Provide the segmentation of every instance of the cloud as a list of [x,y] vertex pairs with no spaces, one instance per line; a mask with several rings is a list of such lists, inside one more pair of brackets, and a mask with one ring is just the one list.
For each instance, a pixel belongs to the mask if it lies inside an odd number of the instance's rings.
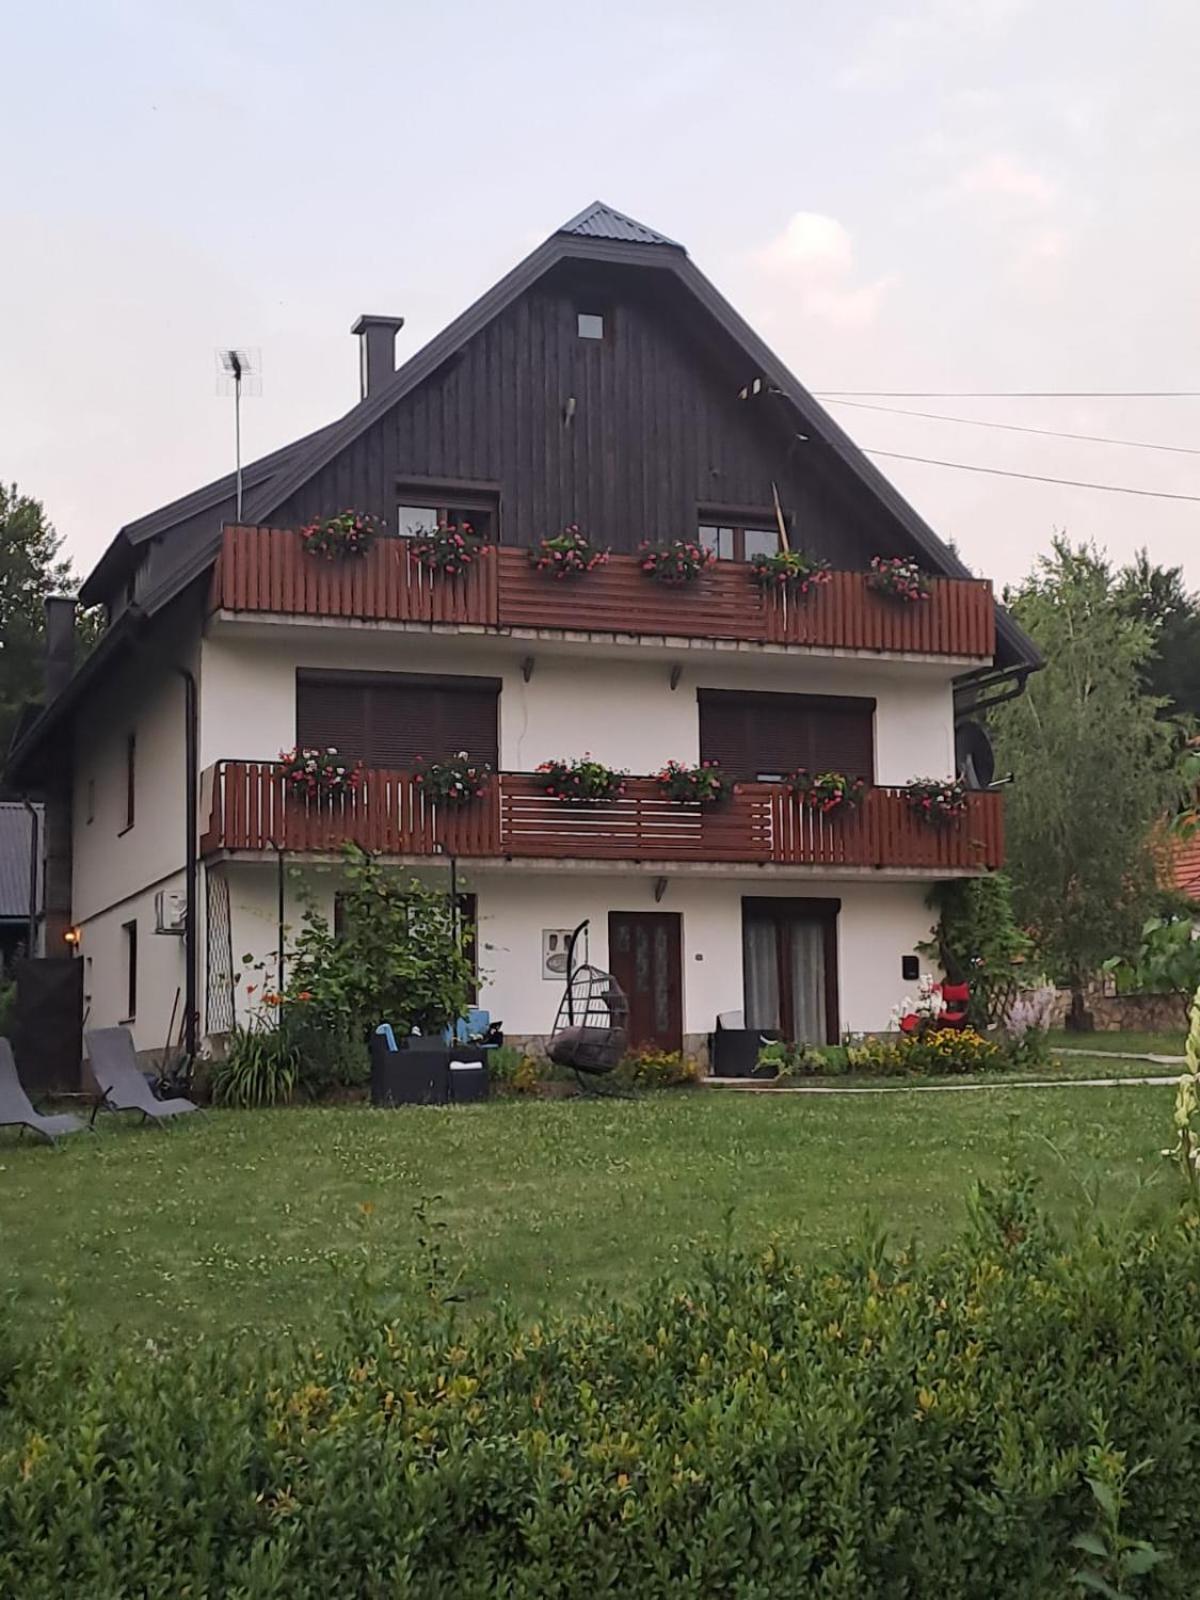
[[792,288],[803,314],[841,328],[864,328],[876,319],[882,301],[895,280],[888,275],[867,283],[855,283],[856,267],[854,245],[848,230],[837,219],[821,213],[799,211],[792,216],[782,231],[756,254],[755,261],[762,272]]
[[1010,156],[998,152],[985,159],[962,174],[954,186],[954,192],[961,197],[977,197],[987,200],[1017,201],[1038,209],[1049,208],[1057,199],[1057,188],[1048,178],[1033,169],[1022,166]]

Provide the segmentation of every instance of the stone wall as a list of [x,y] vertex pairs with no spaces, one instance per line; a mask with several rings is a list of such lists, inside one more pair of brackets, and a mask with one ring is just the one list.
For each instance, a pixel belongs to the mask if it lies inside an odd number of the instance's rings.
[[[1095,1030],[1101,1032],[1177,1032],[1186,1025],[1187,1004],[1180,996],[1168,994],[1139,993],[1115,994],[1110,984],[1100,983],[1090,984],[1085,992],[1086,1007],[1092,1017]],[[1056,992],[1053,1027],[1064,1028],[1070,1007],[1070,990],[1061,989]]]

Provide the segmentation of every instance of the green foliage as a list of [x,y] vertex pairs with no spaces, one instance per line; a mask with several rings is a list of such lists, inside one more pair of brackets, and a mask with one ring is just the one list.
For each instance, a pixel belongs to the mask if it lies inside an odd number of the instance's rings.
[[226,1053],[212,1062],[209,1073],[209,1091],[213,1104],[244,1109],[258,1109],[290,1100],[297,1082],[299,1067],[298,1052],[284,1029],[256,1020],[248,1026],[236,1026],[230,1037]]
[[61,557],[62,540],[46,517],[42,503],[0,482],[0,640],[0,752],[7,751],[18,713],[24,703],[42,698],[44,662],[44,599],[51,594],[74,592],[70,564]]
[[1032,954],[1032,941],[1018,925],[1013,912],[1011,880],[1003,873],[995,873],[981,878],[948,880],[935,885],[927,902],[939,915],[930,940],[920,947],[922,953],[935,958],[950,982],[970,984],[969,1019],[977,1028],[998,1024],[1018,984],[1021,966]]
[[761,1047],[757,1059],[757,1067],[765,1069],[775,1068],[777,1080],[784,1082],[816,1076],[842,1076],[850,1070],[850,1052],[846,1046],[819,1046],[810,1044],[773,1041]]
[[1048,659],[1044,670],[1030,677],[1025,694],[991,713],[1000,767],[1011,767],[1017,778],[1005,801],[1008,854],[1017,918],[1033,932],[1052,974],[1078,991],[1112,951],[1131,947],[1152,904],[1156,875],[1152,838],[1155,825],[1175,808],[1180,794],[1176,742],[1172,729],[1157,716],[1161,703],[1143,693],[1142,673],[1155,645],[1152,627],[1123,613],[1115,602],[1116,584],[1107,562],[1090,546],[1073,547],[1060,538],[1027,581],[1007,597],[1016,619],[1029,631]]
[[1072,1544],[1086,1559],[1072,1577],[1081,1592],[1104,1595],[1109,1600],[1135,1600],[1136,1594],[1145,1593],[1140,1581],[1169,1559],[1168,1553],[1156,1549],[1148,1541],[1129,1537],[1120,1525],[1132,1479],[1154,1468],[1153,1458],[1147,1458],[1127,1468],[1125,1452],[1110,1448],[1106,1421],[1101,1413],[1095,1420],[1097,1440],[1088,1450],[1085,1462],[1086,1481],[1094,1501],[1093,1527],[1076,1536]]
[[1200,717],[1200,613],[1196,597],[1186,589],[1181,568],[1152,565],[1145,549],[1119,574],[1115,596],[1121,612],[1151,629],[1154,646],[1142,665],[1142,678],[1148,693],[1161,700],[1163,714],[1194,719]]
[[[1200,1346],[1194,1236],[1182,1229],[1059,1237],[1021,1187],[979,1195],[968,1234],[926,1261],[867,1240],[832,1264],[800,1265],[777,1247],[705,1257],[683,1281],[657,1282],[626,1303],[597,1302],[582,1317],[523,1323],[504,1313],[461,1324],[452,1305],[453,1264],[423,1205],[411,1272],[425,1283],[424,1310],[386,1324],[376,1301],[395,1273],[378,1272],[367,1235],[360,1292],[346,1295],[347,1317],[312,1344],[206,1340],[153,1347],[88,1342],[70,1326],[4,1355],[0,1432],[0,1592],[37,1600],[76,1595],[409,1596],[429,1600],[574,1600],[578,1595],[699,1596],[1061,1596],[1089,1574],[1092,1592],[1191,1596],[1200,1559],[1194,1488],[1200,1466],[1200,1393],[1186,1380]],[[1136,1587],[1153,1565],[1152,1591]]]
[[487,1067],[490,1087],[494,1090],[514,1090],[518,1079],[524,1083],[530,1076],[525,1064],[528,1059],[524,1052],[514,1046],[505,1044],[487,1052]]
[[955,1029],[934,1027],[912,1034],[869,1038],[849,1049],[848,1060],[850,1070],[882,1076],[901,1076],[958,1075],[1005,1068],[1009,1062],[998,1046],[970,1027]]
[[1115,958],[1104,963],[1104,969],[1113,973],[1121,991],[1135,990],[1154,993],[1170,993],[1190,997],[1200,986],[1200,940],[1194,937],[1191,916],[1149,918],[1143,925],[1139,947],[1132,961]]
[[[352,1028],[364,1041],[380,1022],[391,1022],[397,1034],[438,1033],[466,1011],[476,980],[464,930],[448,894],[380,864],[352,843],[346,847],[340,925],[337,932],[321,909],[308,898],[289,963],[288,996],[308,995],[313,1011],[333,1033]],[[302,895],[309,893],[303,877],[298,877]]]
[[695,1059],[679,1051],[654,1050],[646,1048],[630,1054],[622,1061],[614,1075],[617,1081],[641,1089],[658,1089],[693,1084],[698,1081],[701,1072]]
[[1185,1044],[1186,1069],[1178,1081],[1173,1117],[1176,1139],[1174,1146],[1160,1153],[1177,1167],[1193,1207],[1200,1207],[1200,1129],[1196,1126],[1200,1118],[1200,988],[1193,999],[1189,1015],[1189,1029]]

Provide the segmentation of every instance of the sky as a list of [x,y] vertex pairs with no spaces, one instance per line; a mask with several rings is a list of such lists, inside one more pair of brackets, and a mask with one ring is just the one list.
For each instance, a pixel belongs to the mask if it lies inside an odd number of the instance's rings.
[[[235,343],[261,353],[262,392],[243,406],[247,460],[341,415],[357,398],[357,350],[348,328],[362,310],[405,316],[397,354],[403,360],[561,223],[598,197],[675,238],[811,390],[821,391],[1200,391],[1200,95],[1200,5],[1181,0],[613,0],[589,11],[546,1],[312,4],[301,0],[77,0],[12,11],[5,27],[5,89],[0,101],[0,478],[41,499],[83,576],[123,523],[233,467],[232,401],[217,394],[216,349]],[[879,405],[1174,446],[1182,453],[1088,443],[828,405],[860,445],[909,455],[1200,497],[1200,398],[887,399]],[[1121,561],[1143,545],[1200,589],[1200,504],[1061,487],[876,457],[896,485],[977,572],[1017,581],[1058,531],[1099,543]]]

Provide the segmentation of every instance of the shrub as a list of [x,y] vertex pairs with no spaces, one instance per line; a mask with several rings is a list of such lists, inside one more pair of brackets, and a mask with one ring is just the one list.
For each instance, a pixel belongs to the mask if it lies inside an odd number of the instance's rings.
[[620,1083],[643,1089],[658,1089],[696,1083],[702,1074],[698,1062],[681,1051],[667,1051],[651,1049],[643,1049],[627,1055],[618,1068],[615,1076]]
[[281,751],[279,756],[286,786],[292,794],[308,799],[319,799],[354,792],[361,780],[361,764],[349,764],[341,759],[336,748],[321,749],[296,747],[288,751]]
[[308,553],[329,560],[366,554],[378,535],[378,526],[374,518],[350,509],[329,518],[316,520],[301,529],[300,534],[303,549]]
[[488,763],[472,762],[467,751],[461,751],[442,762],[426,763],[423,758],[417,758],[414,780],[430,798],[439,803],[449,805],[463,805],[485,794],[492,769]]
[[297,1083],[299,1060],[295,1043],[284,1030],[263,1020],[256,1020],[247,1026],[235,1026],[231,1033],[225,1055],[213,1060],[208,1073],[209,1094],[214,1104],[245,1109],[259,1109],[290,1100]]
[[567,579],[584,575],[608,561],[608,551],[596,549],[576,525],[571,524],[559,535],[543,538],[537,547],[529,551],[530,564],[537,570],[549,572],[556,579]]
[[877,556],[872,558],[867,579],[868,588],[883,595],[908,603],[927,599],[930,594],[929,580],[914,559],[901,557],[888,558]]
[[1200,1390],[1189,1378],[1200,1343],[1195,1231],[1167,1225],[1110,1235],[1093,1227],[1059,1235],[1019,1188],[978,1194],[965,1236],[930,1258],[887,1251],[877,1239],[810,1266],[769,1244],[751,1256],[720,1251],[623,1303],[602,1301],[584,1315],[525,1324],[502,1312],[462,1322],[446,1307],[383,1326],[362,1285],[341,1325],[313,1344],[207,1341],[126,1348],[58,1327],[37,1346],[0,1345],[0,1592],[30,1600],[77,1596],[411,1597],[415,1600],[573,1600],[582,1595],[690,1596],[967,1597],[1012,1600],[1069,1595],[1075,1571],[1102,1563],[1119,1538],[1110,1525],[1096,1554],[1097,1506],[1088,1480],[1120,1485],[1120,1539],[1145,1541],[1166,1557],[1143,1592],[1174,1600],[1193,1595],[1200,1556],[1194,1489],[1200,1470]]
[[849,1049],[849,1064],[852,1070],[883,1076],[913,1076],[969,1074],[991,1069],[1003,1069],[1008,1063],[997,1045],[969,1027],[960,1029],[935,1028],[909,1035],[869,1038]]
[[717,552],[690,539],[676,539],[665,543],[642,545],[639,554],[641,569],[646,575],[662,585],[680,587],[698,580],[717,560]]
[[829,583],[831,579],[830,565],[828,561],[801,551],[780,550],[770,554],[758,553],[751,557],[750,575],[753,582],[764,589],[782,589],[793,595],[805,596],[814,587]]
[[655,780],[666,795],[677,802],[711,806],[721,803],[726,797],[728,790],[727,781],[718,769],[718,763],[709,761],[691,767],[671,759],[655,776]]
[[800,769],[790,775],[788,782],[792,792],[800,798],[807,807],[824,815],[831,816],[852,812],[860,805],[866,789],[865,780],[860,777],[849,778],[844,774],[830,771],[813,774],[804,769]]
[[411,559],[429,572],[451,576],[464,572],[490,553],[491,546],[466,523],[457,526],[439,522],[433,529],[422,529],[411,538],[408,548]]
[[760,1068],[775,1068],[777,1080],[784,1083],[814,1076],[842,1076],[849,1071],[849,1049],[844,1046],[820,1046],[803,1043],[772,1042],[762,1047],[758,1055],[757,1064]]
[[965,787],[961,780],[939,780],[919,778],[911,780],[907,787],[908,804],[917,816],[932,826],[940,827],[947,826],[964,815],[968,808],[968,801]]
[[937,961],[952,983],[969,982],[968,1020],[980,1028],[1000,1023],[1017,990],[1024,967],[1033,952],[1032,940],[1017,924],[1012,909],[1012,883],[1002,872],[975,879],[948,880],[935,886],[927,902],[940,916],[930,940],[917,948]]
[[568,801],[581,802],[615,800],[625,793],[625,773],[615,771],[585,753],[583,757],[570,759],[554,758],[539,764],[535,771],[544,778],[544,791],[549,796]]

